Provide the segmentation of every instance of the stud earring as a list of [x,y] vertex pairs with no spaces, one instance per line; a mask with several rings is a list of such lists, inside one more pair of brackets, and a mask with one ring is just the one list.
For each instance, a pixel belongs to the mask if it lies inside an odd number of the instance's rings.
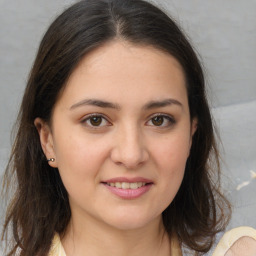
[[46,160],[49,162],[55,162],[55,158],[50,158]]

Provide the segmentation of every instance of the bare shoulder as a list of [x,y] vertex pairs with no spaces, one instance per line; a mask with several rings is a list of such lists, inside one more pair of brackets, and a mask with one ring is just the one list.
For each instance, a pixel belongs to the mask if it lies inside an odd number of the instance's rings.
[[231,230],[225,233],[221,239],[215,250],[213,254],[213,256],[256,256],[256,229],[249,227],[239,227]]

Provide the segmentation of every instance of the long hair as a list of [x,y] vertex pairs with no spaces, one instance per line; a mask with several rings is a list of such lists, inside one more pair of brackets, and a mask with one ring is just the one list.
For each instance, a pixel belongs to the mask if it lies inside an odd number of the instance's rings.
[[67,192],[61,180],[58,170],[49,166],[42,151],[38,133],[34,124],[35,118],[39,117],[50,124],[53,108],[61,93],[65,88],[65,84],[80,61],[86,54],[112,40],[119,39],[127,41],[136,45],[149,45],[175,57],[182,67],[186,78],[186,84],[191,120],[196,117],[198,121],[198,127],[193,139],[190,155],[187,162],[183,182],[174,200],[163,213],[163,220],[165,228],[169,235],[176,233],[182,243],[199,253],[208,251],[213,243],[215,234],[225,228],[226,221],[224,209],[229,209],[229,203],[219,191],[219,159],[211,116],[205,93],[205,81],[201,65],[191,45],[173,20],[162,11],[145,1],[139,0],[84,0],[75,4],[63,12],[52,24],[47,31],[42,40],[33,66],[28,81],[17,120],[17,132],[9,162],[5,174],[5,187],[8,192],[12,179],[16,187],[16,191],[8,208],[4,225],[2,240],[7,239],[9,230],[14,241],[7,255],[13,256],[19,248],[19,256],[29,256],[33,255],[46,256],[50,248],[54,233],[64,234],[71,217],[71,213]]

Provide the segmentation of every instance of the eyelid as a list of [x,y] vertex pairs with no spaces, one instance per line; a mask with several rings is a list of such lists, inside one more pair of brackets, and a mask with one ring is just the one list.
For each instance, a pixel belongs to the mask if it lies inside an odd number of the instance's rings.
[[[86,126],[92,129],[98,129],[103,128],[108,126],[112,126],[112,124],[109,120],[109,119],[105,114],[99,113],[95,112],[97,113],[91,113],[84,116],[80,119],[80,122]],[[163,117],[166,121],[167,119],[168,123],[167,125],[163,125],[157,126],[153,124],[152,124],[148,126],[153,126],[159,128],[168,128],[175,124],[176,122],[175,118],[172,115],[164,113],[156,113],[152,115],[151,115],[148,117],[148,121],[145,123],[147,124],[155,117]],[[93,117],[100,117],[108,123],[104,125],[95,126],[87,124],[85,123]]]
[[152,126],[159,128],[168,128],[176,123],[176,121],[174,117],[172,115],[164,113],[156,113],[154,114],[150,116],[149,115],[149,119],[146,123],[150,122],[155,117],[162,117],[168,120],[169,122],[169,124],[164,126],[161,126],[149,125]]
[[[90,113],[92,114],[88,114],[82,117],[80,120],[81,123],[90,128],[95,129],[99,129],[107,126],[111,126],[112,124],[109,120],[109,118],[105,115],[101,113]],[[97,126],[89,125],[85,123],[93,117],[100,117],[105,120],[108,124],[106,125],[100,126],[102,125]]]

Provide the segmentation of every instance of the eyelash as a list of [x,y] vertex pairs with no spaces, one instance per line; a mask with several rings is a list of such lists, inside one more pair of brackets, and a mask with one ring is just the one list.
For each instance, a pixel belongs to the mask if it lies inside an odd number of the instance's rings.
[[[111,126],[112,125],[104,115],[97,113],[92,113],[94,114],[90,114],[84,117],[81,121],[82,124],[84,124],[89,127],[93,129],[98,129],[102,127],[109,126]],[[91,121],[93,120],[91,119],[96,117],[97,118],[101,118],[102,121],[101,121],[99,125],[92,125]],[[103,120],[109,124],[105,125],[102,126],[102,122]],[[90,124],[88,123],[86,122],[90,122]]]
[[168,123],[164,125],[154,125],[153,123],[152,126],[162,128],[168,128],[172,126],[176,123],[176,121],[172,116],[161,113],[158,113],[154,115],[150,118],[150,120],[145,123],[151,122],[152,123],[153,119],[157,117],[163,118],[163,122],[167,123],[166,122]]
[[[103,127],[110,126],[112,125],[110,121],[108,121],[108,117],[107,119],[103,114],[98,113],[94,113],[86,116],[81,120],[81,123],[93,129],[99,129]],[[152,126],[162,128],[168,128],[172,126],[176,123],[176,121],[172,116],[160,113],[159,113],[150,117],[150,119],[145,123],[149,126]],[[154,118],[158,118],[158,117],[163,119],[163,121],[164,125],[160,124],[161,125],[149,124],[150,121],[152,123]],[[92,118],[96,118],[100,118],[100,122],[99,125],[94,125],[90,122],[92,122]],[[107,124],[103,124],[102,126],[102,122],[107,122]],[[89,121],[90,123],[90,124],[88,123]],[[167,125],[166,123],[167,121]]]

